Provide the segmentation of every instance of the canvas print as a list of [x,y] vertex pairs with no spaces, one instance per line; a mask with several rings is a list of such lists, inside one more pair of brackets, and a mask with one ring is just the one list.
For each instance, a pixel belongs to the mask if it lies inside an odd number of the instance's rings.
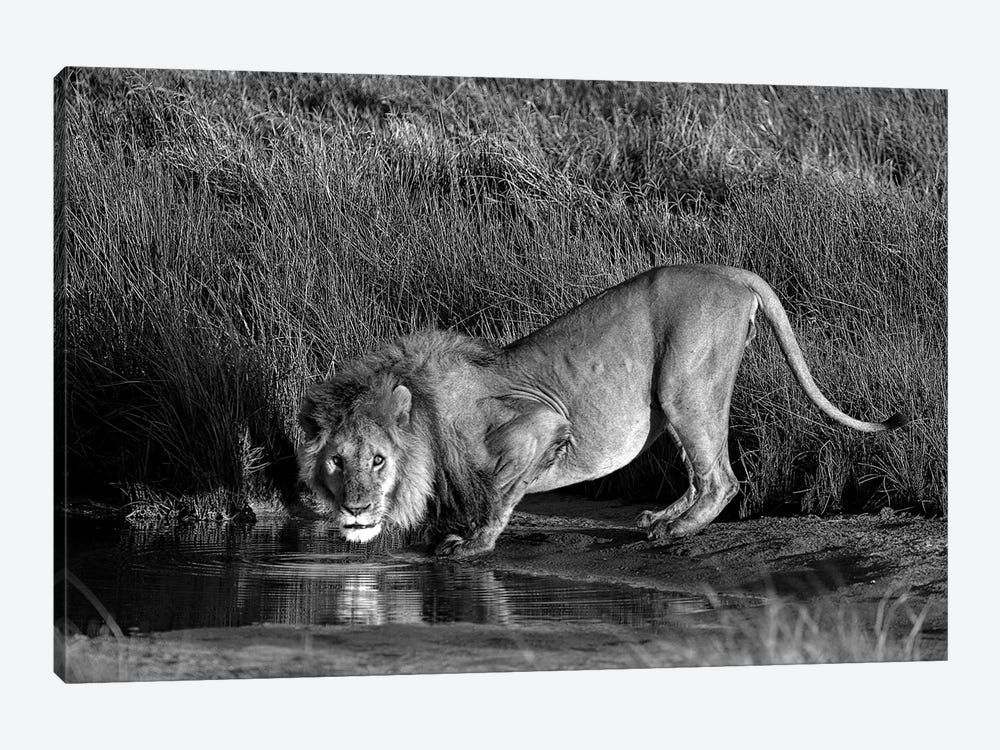
[[55,671],[67,682],[126,681],[938,660],[947,658],[947,93],[939,90],[170,70],[66,68],[55,80]]

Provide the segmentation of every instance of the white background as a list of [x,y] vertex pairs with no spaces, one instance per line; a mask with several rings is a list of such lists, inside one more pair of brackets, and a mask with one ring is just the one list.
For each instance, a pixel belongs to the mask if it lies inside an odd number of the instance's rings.
[[[346,743],[457,746],[718,746],[728,741],[777,746],[835,747],[981,745],[996,737],[995,544],[997,489],[994,451],[997,294],[997,22],[963,3],[790,2],[690,3],[689,9],[613,1],[598,3],[493,2],[325,3],[274,2],[141,4],[132,0],[5,7],[2,36],[3,251],[4,453],[7,482],[2,536],[3,734],[7,747],[209,747],[216,742],[238,747],[342,746]],[[948,663],[575,672],[541,674],[319,679],[65,686],[52,673],[52,448],[52,77],[65,65],[515,76],[948,88],[949,92],[950,588],[950,658]]]

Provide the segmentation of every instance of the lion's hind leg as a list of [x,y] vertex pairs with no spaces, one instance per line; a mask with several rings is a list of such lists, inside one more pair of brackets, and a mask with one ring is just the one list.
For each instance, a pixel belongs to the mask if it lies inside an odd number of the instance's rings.
[[639,528],[648,529],[661,522],[669,524],[687,511],[695,503],[696,495],[694,488],[694,468],[680,439],[675,429],[669,423],[666,427],[666,432],[670,435],[678,449],[682,460],[686,468],[689,480],[689,487],[683,495],[663,510],[656,511],[646,510],[641,513],[636,520],[636,524]]
[[679,516],[668,521],[662,521],[650,530],[650,536],[659,539],[677,538],[690,535],[702,529],[715,519],[738,492],[739,486],[728,462],[728,457],[721,457],[719,461],[708,470],[700,473],[696,476],[694,493],[695,500],[688,509]]
[[669,523],[682,515],[694,504],[696,497],[693,487],[689,487],[684,494],[670,505],[660,511],[645,510],[640,513],[636,520],[636,526],[641,529],[649,529],[661,523]]
[[693,420],[694,424],[674,426],[689,455],[692,472],[692,483],[686,494],[680,500],[659,513],[649,527],[649,537],[661,540],[686,536],[700,530],[713,521],[738,491],[738,482],[730,466],[727,447],[727,421],[722,415],[703,412],[700,417]]
[[730,466],[728,450],[728,415],[731,386],[731,382],[717,384],[721,390],[710,389],[703,399],[692,398],[680,392],[664,408],[690,463],[691,486],[681,502],[663,511],[663,515],[649,529],[650,538],[665,539],[691,535],[713,521],[738,491],[739,484]]
[[715,320],[713,334],[706,343],[703,337],[673,341],[673,350],[687,352],[686,365],[679,369],[666,362],[657,395],[669,425],[669,431],[682,450],[691,481],[689,489],[681,499],[664,510],[646,517],[650,538],[665,539],[680,537],[695,533],[711,522],[737,493],[739,485],[730,465],[728,451],[728,425],[730,404],[737,371],[745,348],[748,308],[730,308],[728,317],[720,314]]

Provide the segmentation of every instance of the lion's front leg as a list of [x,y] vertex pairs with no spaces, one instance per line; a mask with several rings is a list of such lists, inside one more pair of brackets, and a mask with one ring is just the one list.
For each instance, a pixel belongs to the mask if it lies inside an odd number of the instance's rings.
[[455,534],[450,534],[440,541],[434,551],[434,555],[442,557],[468,557],[488,552],[493,549],[500,534],[507,525],[515,507],[525,493],[521,492],[512,494],[507,496],[502,506],[502,510],[487,523],[475,529],[466,536]]
[[507,486],[498,491],[497,503],[489,520],[466,535],[450,534],[440,541],[434,551],[434,555],[442,557],[468,557],[489,552],[493,549],[499,536],[508,524],[515,507],[524,495],[524,481],[516,482],[514,487]]
[[435,548],[435,555],[442,556],[466,557],[488,552],[494,548],[497,538],[507,525],[517,503],[523,498],[526,488],[546,469],[561,458],[570,440],[568,420],[549,409],[530,402],[522,403],[511,401],[507,405],[516,415],[492,427],[487,433],[486,446],[494,461],[493,478],[496,495],[496,503],[488,521],[465,537],[454,534],[449,535]]

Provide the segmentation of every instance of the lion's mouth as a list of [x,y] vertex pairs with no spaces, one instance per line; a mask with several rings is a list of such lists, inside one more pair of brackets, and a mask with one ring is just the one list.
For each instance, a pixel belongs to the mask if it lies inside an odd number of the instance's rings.
[[340,533],[347,541],[360,542],[368,542],[379,534],[382,527],[382,523],[381,519],[375,520],[369,520],[356,517],[349,517],[342,516],[340,524]]

